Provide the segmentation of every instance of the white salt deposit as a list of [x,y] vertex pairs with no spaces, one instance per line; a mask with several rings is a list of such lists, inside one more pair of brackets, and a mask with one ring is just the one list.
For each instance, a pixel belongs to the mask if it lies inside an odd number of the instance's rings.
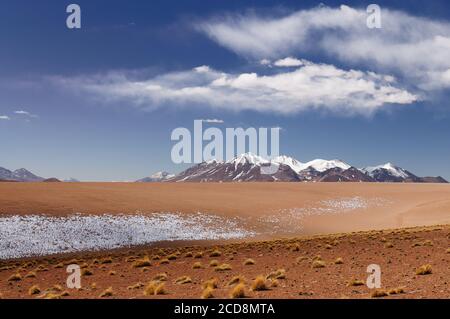
[[387,205],[391,202],[382,198],[366,198],[355,196],[356,197],[344,198],[338,198],[321,201],[309,206],[296,208],[282,209],[273,214],[259,218],[259,221],[269,225],[274,230],[271,232],[275,233],[279,230],[286,232],[290,232],[294,233],[299,231],[303,228],[302,225],[301,220],[308,216],[318,215],[350,213],[357,210],[362,211],[371,207],[379,207]]
[[144,215],[74,215],[66,217],[53,217],[37,215],[0,217],[0,259],[7,259],[82,251],[105,250],[164,241],[189,240],[223,240],[253,237],[255,233],[242,227],[239,219],[231,219],[208,214],[199,213],[190,215],[171,213],[160,213]]

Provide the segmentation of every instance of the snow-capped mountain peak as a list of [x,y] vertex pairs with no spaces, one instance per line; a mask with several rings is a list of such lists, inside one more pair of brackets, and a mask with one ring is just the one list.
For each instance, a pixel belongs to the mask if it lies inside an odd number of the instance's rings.
[[377,171],[383,169],[387,171],[392,175],[399,178],[408,178],[410,175],[407,171],[391,163],[385,163],[387,164],[377,166],[369,167],[364,168],[363,170],[367,172],[368,174],[372,176]]
[[283,155],[281,156],[276,157],[271,161],[274,163],[287,165],[288,166],[297,173],[305,169],[306,168],[304,163],[302,163],[294,158],[287,156]]
[[304,169],[308,168],[312,168],[319,172],[324,172],[330,169],[335,168],[339,168],[345,170],[349,169],[352,166],[340,160],[329,160],[317,159],[311,161],[304,164]]
[[245,153],[238,156],[226,162],[226,163],[235,165],[246,164],[256,165],[258,166],[262,164],[266,164],[270,162],[269,161],[260,156],[254,154],[249,152],[250,153]]

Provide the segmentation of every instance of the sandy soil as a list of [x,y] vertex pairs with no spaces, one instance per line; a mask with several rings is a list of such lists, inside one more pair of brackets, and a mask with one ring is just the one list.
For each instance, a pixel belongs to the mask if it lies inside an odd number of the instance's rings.
[[[377,231],[248,243],[240,243],[217,246],[194,246],[174,248],[145,248],[105,253],[88,253],[69,256],[33,259],[10,262],[0,262],[0,291],[3,298],[98,298],[110,287],[111,296],[102,298],[200,298],[204,290],[202,286],[209,278],[217,278],[217,287],[210,292],[216,298],[228,298],[235,286],[228,283],[235,276],[244,277],[245,297],[254,298],[372,298],[374,290],[369,289],[365,284],[368,275],[365,270],[369,264],[378,264],[381,268],[382,292],[392,293],[380,298],[450,298],[450,226],[434,227],[384,231]],[[91,275],[82,275],[80,290],[67,289],[65,285],[67,276],[65,267],[69,264],[78,264]],[[146,296],[144,292],[151,281],[162,272],[168,277],[157,284],[164,283],[164,294]],[[265,277],[282,268],[277,280],[265,279],[266,290],[252,290],[254,279],[260,275]],[[417,275],[417,268],[430,264],[432,273],[425,275]],[[229,264],[230,270],[220,271],[210,265],[214,259],[218,265]],[[320,255],[324,268],[313,268],[314,260]],[[138,267],[136,261],[147,259],[151,262],[145,267]],[[189,276],[186,284],[175,283],[181,276]],[[11,276],[19,273],[21,280],[13,281]],[[33,286],[38,289],[32,296],[29,289]],[[243,265],[250,257],[255,264]],[[356,280],[362,280],[361,285],[351,285]],[[191,257],[195,254],[202,252],[202,258]],[[193,269],[194,263],[199,263],[200,269]],[[335,263],[338,258],[342,258],[342,263]]]
[[[53,216],[120,214],[150,214],[160,212],[176,212],[183,214],[198,212],[215,214],[223,218],[241,218],[246,221],[241,226],[258,231],[258,236],[232,243],[221,241],[158,243],[135,248],[93,253],[83,252],[64,255],[5,261],[0,261],[0,298],[97,298],[111,286],[111,298],[200,298],[203,292],[202,283],[211,278],[218,278],[218,287],[211,292],[216,298],[228,298],[234,286],[228,284],[231,278],[238,275],[245,278],[245,296],[252,298],[369,298],[374,292],[364,285],[348,285],[354,279],[365,281],[368,275],[365,270],[369,264],[379,264],[382,270],[382,288],[387,290],[402,288],[404,292],[387,296],[382,298],[450,298],[450,226],[431,226],[436,225],[450,225],[450,184],[393,184],[329,183],[313,184],[291,183],[178,184],[95,183],[0,183],[0,217],[35,214]],[[76,263],[92,274],[82,276],[82,290],[66,289],[66,265]],[[155,276],[162,273],[167,274],[163,295],[144,296],[145,289]],[[283,269],[285,274],[266,279],[267,290],[257,291],[251,289],[253,281],[259,274],[265,277],[279,269]],[[417,267],[430,264],[433,272],[427,275],[416,275]],[[214,259],[219,264],[229,264],[231,269],[219,272],[210,264]],[[135,268],[135,262],[147,258],[151,265]],[[313,268],[314,261],[320,255],[324,268]],[[190,277],[185,284],[174,283],[181,276]],[[191,253],[204,252],[201,258],[190,257]],[[244,265],[244,260],[253,259],[254,265]],[[36,286],[36,294],[30,295],[29,288]],[[209,256],[215,248],[220,252],[217,256]],[[193,269],[194,263],[200,263],[200,269]],[[337,258],[342,258],[342,263],[335,263]],[[15,273],[20,275],[13,281]]]
[[[366,183],[241,183],[194,184],[152,183],[146,184],[134,183],[0,183],[0,216],[19,214],[31,214],[68,215],[76,213],[91,214],[120,214],[125,213],[148,212],[208,212],[224,216],[257,218],[274,216],[285,210],[306,209],[320,205],[321,201],[349,199],[359,197],[370,202],[367,206],[347,209],[344,214],[309,214],[298,219],[288,220],[287,226],[292,226],[299,221],[302,225],[299,234],[317,234],[444,224],[450,224],[450,184],[388,184]],[[291,236],[292,232],[283,233],[281,228],[274,236],[287,235]]]

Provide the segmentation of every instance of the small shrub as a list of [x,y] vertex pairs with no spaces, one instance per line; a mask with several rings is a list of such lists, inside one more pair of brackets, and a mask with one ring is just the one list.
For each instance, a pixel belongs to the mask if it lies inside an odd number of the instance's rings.
[[146,296],[159,295],[163,295],[166,293],[165,288],[165,284],[157,281],[151,281],[144,290],[144,295]]
[[268,289],[266,282],[266,278],[265,280],[264,276],[261,275],[256,277],[252,284],[252,290],[255,291],[259,291],[268,290]]
[[363,286],[365,283],[361,280],[357,279],[353,279],[347,283],[347,286]]
[[110,287],[108,288],[99,295],[100,298],[110,297],[113,296],[114,292],[113,294],[113,290],[112,287]]
[[201,269],[202,267],[202,266],[201,262],[197,262],[193,264],[192,268],[195,269]]
[[157,274],[153,279],[155,281],[167,281],[168,277],[166,273],[159,273],[161,274]]
[[231,290],[230,295],[231,298],[245,298],[246,296],[245,290],[245,286],[243,283],[239,283]]
[[371,297],[373,298],[377,298],[384,297],[388,296],[388,294],[385,290],[381,289],[377,289],[375,290],[371,293]]
[[314,260],[312,264],[312,268],[324,268],[326,265],[324,261],[320,260]]
[[213,292],[214,290],[213,288],[208,286],[208,287],[205,288],[202,293],[201,296],[202,299],[207,299],[214,298]]
[[419,275],[425,275],[432,274],[432,266],[428,264],[420,267],[416,270],[416,274]]
[[133,263],[133,267],[136,268],[148,267],[151,266],[150,258],[146,257],[145,258],[137,260]]
[[254,265],[255,263],[255,261],[253,259],[249,258],[250,259],[247,259],[244,261],[244,265]]
[[182,276],[180,277],[175,280],[175,284],[183,284],[192,283],[192,281],[190,277],[188,276]]
[[231,265],[227,264],[222,264],[218,266],[215,269],[215,271],[227,271],[232,270],[232,269]]
[[198,258],[196,259],[201,258],[203,257],[203,252],[196,252],[194,256],[194,258]]
[[245,283],[245,278],[242,276],[238,276],[240,275],[232,277],[230,281],[229,281],[227,285],[230,286],[241,283]]
[[221,252],[220,251],[216,249],[217,250],[213,250],[215,251],[211,252],[209,256],[212,257],[219,257],[221,256]]
[[216,278],[212,278],[208,280],[203,283],[202,288],[205,289],[209,287],[214,289],[218,287],[218,279]]
[[41,292],[40,288],[36,285],[35,285],[31,287],[30,287],[28,291],[29,295],[35,295],[40,293]]
[[8,279],[8,281],[21,281],[22,279],[22,275],[21,277],[20,273],[18,273],[11,275]]

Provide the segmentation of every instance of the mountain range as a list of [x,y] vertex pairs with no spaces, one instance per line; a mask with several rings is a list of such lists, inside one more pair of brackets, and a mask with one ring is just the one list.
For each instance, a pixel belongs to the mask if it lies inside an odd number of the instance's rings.
[[[419,177],[408,171],[391,163],[377,166],[361,168],[357,168],[340,160],[327,160],[317,159],[309,162],[303,163],[289,156],[280,156],[270,161],[259,156],[250,153],[246,153],[228,161],[219,161],[213,160],[204,162],[191,167],[177,175],[157,180],[167,182],[254,182],[258,181],[279,182],[394,182],[398,183],[402,182],[419,183],[448,183],[443,177]],[[263,172],[267,172],[269,164],[276,168],[272,174],[263,174]],[[167,172],[166,176],[171,176]]]
[[[364,182],[423,183],[448,183],[443,177],[420,177],[402,168],[390,163],[362,168],[357,168],[341,160],[328,160],[318,159],[304,163],[288,156],[279,156],[270,161],[262,157],[249,153],[245,153],[227,161],[221,161],[211,160],[195,165],[176,175],[163,171],[135,181],[140,183],[149,182]],[[0,181],[27,182],[55,182],[60,181],[54,178],[47,179],[36,175],[24,168],[18,169],[13,171],[0,167]],[[79,182],[75,178],[64,182]],[[276,169],[272,171],[269,166]]]

